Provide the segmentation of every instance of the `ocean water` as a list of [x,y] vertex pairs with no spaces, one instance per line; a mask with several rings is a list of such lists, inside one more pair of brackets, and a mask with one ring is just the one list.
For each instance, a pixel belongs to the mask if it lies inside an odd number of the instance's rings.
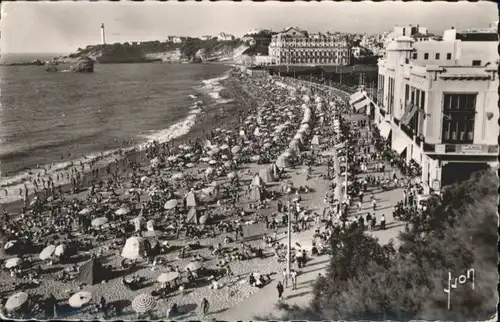
[[[227,103],[217,94],[221,89],[220,80],[224,78],[230,67],[222,65],[196,64],[96,64],[94,73],[86,74],[58,72],[46,72],[43,66],[0,66],[0,186],[11,185],[21,182],[27,178],[27,170],[39,171],[50,164],[51,171],[65,168],[74,161],[87,160],[98,155],[110,155],[119,148],[134,147],[152,140],[166,141],[188,133],[195,123],[197,115],[210,106]],[[198,100],[205,102],[196,106]]]

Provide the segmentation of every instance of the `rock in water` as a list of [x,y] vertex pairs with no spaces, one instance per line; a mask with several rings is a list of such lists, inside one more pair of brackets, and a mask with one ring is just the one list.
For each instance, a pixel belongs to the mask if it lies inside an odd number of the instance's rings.
[[91,58],[87,57],[83,57],[70,66],[70,71],[75,72],[93,72],[94,70],[94,62]]

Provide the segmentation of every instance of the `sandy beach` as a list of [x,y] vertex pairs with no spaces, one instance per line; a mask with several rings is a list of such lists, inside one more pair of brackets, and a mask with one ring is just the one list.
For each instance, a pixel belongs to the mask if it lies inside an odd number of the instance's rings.
[[[18,292],[26,292],[30,300],[19,307],[4,313],[14,317],[44,317],[43,302],[52,295],[57,299],[57,318],[96,319],[106,316],[134,320],[138,309],[131,303],[138,294],[148,294],[156,303],[140,317],[165,318],[174,303],[178,306],[177,320],[200,318],[200,303],[203,298],[210,300],[210,313],[222,312],[237,305],[261,289],[248,281],[251,273],[264,277],[258,282],[264,285],[281,277],[286,265],[286,219],[289,206],[293,221],[292,254],[303,250],[311,257],[313,248],[321,250],[328,237],[327,230],[319,232],[319,224],[342,200],[340,165],[334,148],[335,140],[326,137],[331,130],[326,124],[346,106],[342,99],[329,92],[318,92],[286,80],[268,79],[253,79],[234,74],[225,82],[226,92],[239,102],[239,110],[223,110],[212,115],[214,128],[210,130],[194,127],[189,134],[166,144],[154,144],[119,161],[109,172],[101,171],[97,177],[87,174],[76,193],[71,192],[72,185],[65,183],[61,195],[31,197],[23,215],[19,215],[21,201],[4,204],[3,246],[4,250],[0,290],[4,299]],[[113,272],[94,285],[82,284],[81,267],[90,260],[109,267]],[[69,296],[82,291],[91,293],[91,301],[79,308],[70,307]],[[156,280],[162,273],[178,272],[178,277],[159,295],[163,285]],[[40,256],[46,249],[61,245],[75,250],[66,258],[53,252],[47,256]],[[141,243],[131,256],[123,256],[130,238]],[[191,263],[202,266],[195,274],[184,268]],[[106,310],[95,308],[102,297],[106,301]],[[126,285],[131,276],[137,277],[132,288]],[[20,259],[16,265],[5,268],[6,264],[16,258]],[[172,208],[166,206],[173,199],[178,206]],[[148,250],[142,243],[158,245]],[[133,263],[123,268],[124,258]]]

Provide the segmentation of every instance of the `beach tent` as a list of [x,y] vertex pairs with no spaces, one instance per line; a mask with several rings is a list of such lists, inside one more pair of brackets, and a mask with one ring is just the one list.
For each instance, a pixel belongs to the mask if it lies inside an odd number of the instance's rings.
[[280,188],[281,192],[287,193],[291,193],[293,189],[293,184],[289,182],[285,182],[283,183],[282,183]]
[[110,275],[110,271],[105,269],[99,261],[92,259],[90,259],[81,266],[79,270],[79,274],[77,278],[78,281],[87,285],[94,285],[99,283],[104,280],[108,279]]
[[283,169],[290,166],[290,162],[288,157],[284,155],[280,155],[282,156],[279,156],[275,163],[275,164],[278,168]]
[[186,204],[186,207],[194,207],[198,205],[199,204],[198,199],[194,191],[190,191],[187,195],[185,200]]
[[263,200],[263,194],[260,188],[261,187],[255,186],[254,185],[251,189],[251,200],[258,201]]
[[311,141],[311,144],[314,145],[318,145],[320,144],[320,140],[318,135],[314,135]]
[[262,179],[259,175],[258,173],[257,175],[255,175],[250,185],[252,187],[259,187],[263,185],[264,183]]
[[274,178],[280,177],[279,176],[279,169],[277,165],[276,164],[272,164],[272,166],[271,167]]
[[140,237],[131,237],[126,240],[125,245],[122,251],[121,256],[125,258],[133,260],[136,259],[142,259],[142,258],[144,254],[144,239]]
[[189,211],[186,218],[186,223],[189,223],[198,224],[199,222],[200,211],[195,207],[192,207]]
[[261,178],[264,183],[269,183],[274,181],[274,176],[271,168],[266,168],[268,169],[261,169],[259,173],[259,177]]

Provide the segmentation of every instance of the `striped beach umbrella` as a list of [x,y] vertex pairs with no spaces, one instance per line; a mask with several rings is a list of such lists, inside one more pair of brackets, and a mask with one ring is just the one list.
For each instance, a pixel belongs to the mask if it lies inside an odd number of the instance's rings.
[[151,296],[147,294],[143,293],[134,298],[132,302],[132,307],[136,313],[145,313],[150,311],[154,309],[156,305],[156,300]]

